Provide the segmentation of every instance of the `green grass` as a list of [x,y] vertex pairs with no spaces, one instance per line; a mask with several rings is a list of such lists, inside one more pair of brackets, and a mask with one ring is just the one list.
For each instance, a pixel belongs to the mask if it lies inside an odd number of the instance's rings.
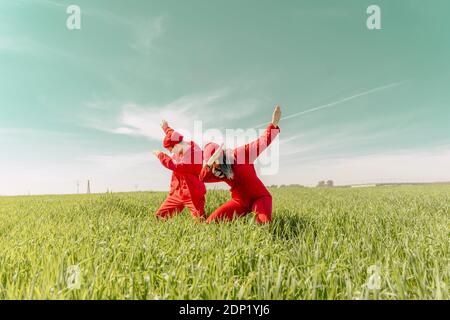
[[[449,299],[449,236],[450,186],[407,186],[358,189],[271,189],[274,199],[274,219],[271,225],[257,226],[252,215],[234,222],[217,225],[207,225],[193,221],[187,212],[167,222],[156,221],[153,214],[167,194],[161,193],[141,193],[65,196],[0,197],[0,299]],[[68,268],[76,264],[81,272],[81,289],[67,288]],[[229,198],[227,191],[213,191],[208,194],[207,213]],[[379,267],[380,290],[372,290],[367,287],[371,266]]]

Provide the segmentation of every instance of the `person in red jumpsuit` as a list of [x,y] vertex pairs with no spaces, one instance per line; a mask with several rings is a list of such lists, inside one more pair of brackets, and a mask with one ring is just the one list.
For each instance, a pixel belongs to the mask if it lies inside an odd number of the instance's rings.
[[257,175],[253,164],[256,159],[270,144],[276,137],[280,131],[278,124],[281,117],[281,109],[278,105],[273,113],[272,122],[267,128],[264,134],[255,141],[244,146],[231,150],[223,150],[221,146],[211,142],[206,145],[203,152],[204,160],[206,164],[202,169],[200,175],[200,180],[204,182],[226,182],[230,187],[232,199],[221,206],[208,217],[207,223],[222,221],[231,221],[235,216],[241,217],[251,212],[255,212],[257,223],[262,224],[271,222],[272,218],[272,196]]
[[157,218],[165,218],[172,217],[176,214],[181,212],[185,207],[189,209],[192,217],[195,219],[206,219],[204,210],[206,189],[204,183],[200,181],[199,176],[202,166],[202,149],[192,141],[188,142],[183,140],[183,136],[169,127],[168,123],[164,120],[161,126],[165,134],[163,145],[167,149],[172,153],[172,157],[158,150],[153,152],[160,161],[162,165],[173,172],[171,180],[170,192],[169,195],[156,213]]

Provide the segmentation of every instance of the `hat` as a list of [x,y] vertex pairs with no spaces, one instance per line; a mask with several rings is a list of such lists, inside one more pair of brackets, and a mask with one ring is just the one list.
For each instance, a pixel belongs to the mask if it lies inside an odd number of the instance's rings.
[[[203,150],[203,157],[205,162],[208,162],[209,160],[212,156],[220,147],[219,145],[213,142],[209,142],[211,143],[206,144]],[[223,154],[223,149],[222,152]]]
[[163,146],[168,149],[171,148],[172,148],[177,144],[183,141],[183,136],[179,133],[170,128],[169,128],[165,131],[166,133],[166,135],[163,141]]

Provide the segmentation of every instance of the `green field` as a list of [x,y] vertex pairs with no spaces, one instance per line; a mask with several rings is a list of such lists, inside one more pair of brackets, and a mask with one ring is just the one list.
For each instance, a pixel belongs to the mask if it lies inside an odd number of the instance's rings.
[[[165,197],[164,193],[140,193],[60,196],[0,197],[0,299],[449,299],[449,241],[450,185],[434,186],[404,186],[355,189],[328,189],[288,188],[271,190],[274,198],[274,219],[272,225],[256,226],[253,216],[229,223],[217,225],[207,225],[193,221],[186,212],[167,222],[157,221],[153,214]],[[208,192],[207,214],[230,196],[225,190]],[[71,265],[79,270],[80,288],[68,286],[68,278],[73,274]]]

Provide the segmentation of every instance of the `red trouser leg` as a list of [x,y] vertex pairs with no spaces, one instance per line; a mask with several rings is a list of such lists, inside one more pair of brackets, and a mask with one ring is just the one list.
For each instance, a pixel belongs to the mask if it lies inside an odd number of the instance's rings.
[[252,211],[256,213],[256,221],[260,224],[267,223],[271,222],[272,218],[272,198],[271,196],[267,196],[258,199],[254,201],[252,207]]
[[208,223],[220,221],[222,220],[231,221],[235,215],[239,217],[243,216],[244,215],[250,211],[234,200],[230,200],[214,211],[208,218],[206,222]]
[[185,206],[190,210],[191,216],[195,219],[206,219],[206,217],[204,209],[205,204],[205,200],[204,198],[196,201],[198,202],[195,205],[192,200],[189,201],[184,203]]
[[162,218],[173,217],[174,214],[179,213],[184,209],[184,205],[182,201],[181,200],[177,198],[172,196],[168,196],[159,209],[156,213],[157,218]]

